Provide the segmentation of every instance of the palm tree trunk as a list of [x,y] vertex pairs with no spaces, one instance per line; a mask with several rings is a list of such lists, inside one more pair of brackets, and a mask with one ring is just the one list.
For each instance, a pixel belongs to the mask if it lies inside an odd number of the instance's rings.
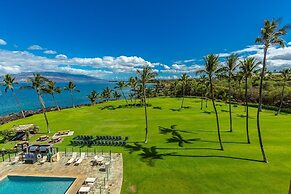
[[182,109],[183,107],[184,102],[185,90],[183,85],[182,88],[183,86],[182,93],[183,91],[183,96],[181,106]]
[[148,139],[148,121],[147,110],[146,95],[145,89],[145,85],[143,83],[143,95],[144,107],[145,121],[146,126],[145,131],[145,143],[147,143]]
[[229,77],[229,81],[228,79],[229,85],[229,92],[228,96],[229,100],[228,98],[229,103],[228,101],[229,105],[229,112],[230,126],[230,132],[234,131],[233,130],[232,121],[232,116],[231,101],[231,85],[230,74]]
[[219,120],[217,111],[214,99],[214,94],[212,80],[211,76],[209,77],[210,81],[210,86],[212,102],[216,117],[217,131],[219,141],[221,150],[225,150],[223,148],[221,137],[220,132]]
[[13,94],[16,100],[22,114],[23,118],[25,118],[25,115],[21,105],[20,101],[14,91],[12,89],[12,94]]
[[72,103],[74,109],[75,107],[75,106],[72,92],[70,92]]
[[203,106],[203,97],[201,97],[200,110],[202,110]]
[[285,84],[285,80],[284,82],[281,94],[280,103],[279,108],[276,114],[276,115],[280,114],[280,112],[282,107],[284,95]]
[[126,103],[128,107],[128,102],[122,89],[121,90],[122,94],[126,102]]
[[262,103],[262,91],[264,75],[265,74],[266,62],[267,49],[265,46],[264,51],[263,66],[262,68],[260,80],[259,95],[259,103],[257,113],[257,126],[259,142],[263,159],[263,161],[267,163],[267,159],[264,151],[263,142],[261,133],[260,124],[260,115]]
[[247,143],[250,144],[249,131],[249,122],[248,124],[249,118],[248,103],[248,80],[246,75],[245,80],[245,99],[246,115],[246,131],[247,139]]
[[208,106],[208,98],[206,96],[206,109]]
[[60,111],[60,109],[57,103],[53,94],[52,93],[52,97],[56,107],[57,107],[58,111]]
[[38,97],[41,105],[42,107],[42,112],[43,112],[46,123],[47,128],[48,132],[49,133],[50,133],[50,129],[48,119],[46,114],[45,105],[43,100],[41,96],[42,95],[38,93]]

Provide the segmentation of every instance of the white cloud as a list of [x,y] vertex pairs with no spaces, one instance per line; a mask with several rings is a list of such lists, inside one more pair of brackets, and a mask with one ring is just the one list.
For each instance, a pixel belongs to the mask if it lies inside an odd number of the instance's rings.
[[44,54],[53,54],[51,55],[56,54],[57,54],[57,52],[53,50],[46,50],[45,49]]
[[169,66],[165,65],[163,65],[164,69],[169,70],[171,68]]
[[288,42],[287,45],[290,46],[291,44],[291,42]]
[[43,50],[45,49],[38,45],[32,45],[30,46],[26,49],[31,50]]
[[[13,74],[23,72],[55,72],[76,73],[98,77],[105,77],[114,74],[121,76],[136,72],[137,69],[147,65],[154,67],[158,65],[158,63],[152,63],[141,58],[136,56],[124,56],[116,57],[106,56],[102,58],[69,58],[65,55],[62,54],[58,55],[54,58],[48,58],[43,56],[39,56],[34,54],[27,51],[18,51],[0,50],[0,75],[4,74],[9,73]],[[160,70],[154,69],[155,73]]]
[[0,40],[0,45],[6,45],[7,43],[5,40],[1,39]]
[[65,55],[63,54],[59,54],[55,56],[56,59],[65,60],[69,58]]

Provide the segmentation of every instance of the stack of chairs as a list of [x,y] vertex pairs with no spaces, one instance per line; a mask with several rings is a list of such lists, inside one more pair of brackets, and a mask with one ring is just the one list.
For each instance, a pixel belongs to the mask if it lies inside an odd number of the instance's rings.
[[126,141],[128,138],[129,137],[125,137],[123,141],[123,139],[122,136],[100,136],[84,135],[80,135],[75,137],[74,138],[71,142],[72,145],[79,146],[85,146],[83,145],[90,146],[124,146],[126,145]]

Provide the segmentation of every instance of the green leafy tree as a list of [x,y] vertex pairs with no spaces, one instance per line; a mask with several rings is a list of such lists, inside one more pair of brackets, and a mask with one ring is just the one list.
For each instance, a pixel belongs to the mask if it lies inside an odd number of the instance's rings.
[[250,143],[249,130],[249,117],[248,100],[248,83],[251,78],[255,75],[258,70],[258,66],[260,63],[259,61],[258,63],[254,57],[248,57],[250,58],[246,58],[242,61],[240,61],[240,64],[241,74],[245,80],[245,98],[246,116],[246,127],[247,143]]
[[262,101],[263,81],[265,76],[267,61],[267,52],[270,46],[274,46],[279,45],[280,47],[284,47],[285,46],[285,42],[282,37],[283,35],[287,34],[287,27],[279,28],[278,23],[278,22],[274,20],[270,21],[265,19],[264,24],[264,25],[261,29],[260,36],[256,39],[256,43],[264,45],[263,46],[263,61],[262,65],[263,65],[261,72],[260,80],[259,93],[259,103],[257,113],[257,124],[258,136],[261,150],[264,163],[265,162],[267,162],[266,154],[265,153],[263,143],[260,126],[260,110],[262,105]]
[[14,77],[13,77],[9,74],[5,74],[7,75],[4,75],[3,79],[3,83],[1,85],[5,87],[5,92],[9,92],[7,91],[10,90],[15,98],[16,101],[21,112],[23,118],[25,118],[25,115],[23,110],[19,99],[14,90],[14,85],[18,84],[18,82],[16,82]]
[[48,119],[46,114],[46,110],[45,103],[42,97],[43,91],[44,86],[45,88],[45,83],[49,81],[48,79],[43,76],[42,76],[39,74],[33,74],[33,77],[29,77],[27,80],[28,83],[30,83],[30,85],[26,85],[21,87],[21,89],[33,89],[37,94],[40,104],[42,108],[42,110],[45,120],[47,128],[48,133],[50,133],[50,128]]
[[95,105],[99,95],[95,90],[92,90],[90,94],[87,96],[90,101],[92,105]]
[[280,100],[280,104],[277,112],[276,115],[280,114],[280,113],[284,99],[284,94],[285,88],[287,81],[289,81],[291,77],[291,69],[285,69],[285,70],[281,72],[281,78],[283,83],[282,84],[282,88]]
[[117,82],[117,83],[115,87],[115,89],[116,89],[120,90],[125,100],[127,105],[128,105],[128,102],[126,97],[123,91],[124,88],[128,86],[127,85],[124,81],[121,81]]
[[138,77],[138,81],[139,81],[142,94],[141,95],[143,96],[141,96],[143,103],[144,107],[145,123],[145,141],[143,142],[147,143],[148,139],[148,122],[147,105],[147,100],[146,102],[147,97],[146,90],[147,90],[146,85],[150,80],[154,79],[156,75],[153,71],[149,66],[144,66],[142,70],[137,70]]
[[41,89],[45,92],[44,93],[51,95],[54,102],[58,110],[60,111],[60,107],[59,107],[55,98],[55,94],[60,94],[62,92],[61,88],[56,86],[56,82],[52,81],[48,81],[44,87]]
[[68,86],[64,87],[64,90],[69,91],[71,97],[72,103],[73,108],[75,108],[74,99],[73,93],[76,92],[80,92],[80,90],[78,90],[76,85],[71,81],[68,83]]
[[223,150],[223,148],[220,131],[219,120],[218,114],[215,103],[214,90],[214,85],[213,80],[215,76],[218,71],[218,67],[220,63],[219,60],[219,56],[214,54],[210,54],[204,57],[204,62],[205,68],[201,70],[200,69],[197,73],[205,74],[209,77],[208,78],[210,85],[210,94],[214,110],[216,117],[217,132],[220,146],[221,150]]

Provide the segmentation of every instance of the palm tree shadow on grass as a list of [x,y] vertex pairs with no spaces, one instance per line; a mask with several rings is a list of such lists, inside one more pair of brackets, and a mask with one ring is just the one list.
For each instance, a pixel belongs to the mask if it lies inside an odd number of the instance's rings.
[[[216,155],[188,155],[178,154],[177,152],[165,153],[159,153],[158,150],[161,150],[174,149],[176,148],[159,148],[155,146],[147,147],[145,147],[138,143],[134,143],[134,145],[126,145],[125,147],[129,152],[131,154],[135,152],[142,152],[137,155],[140,156],[141,161],[146,163],[149,167],[154,167],[155,163],[155,161],[159,160],[163,160],[166,157],[178,157],[197,158],[220,158],[238,160],[248,161],[257,162],[264,162],[261,160],[253,159],[249,158],[245,158],[232,156]],[[189,149],[187,148],[181,148],[184,149]],[[196,148],[199,149],[204,149],[202,148]],[[175,150],[179,150],[179,148],[178,148]]]
[[[237,117],[246,118],[246,115],[244,114],[237,114]],[[250,119],[254,119],[254,117],[249,116],[248,118]]]
[[[235,141],[223,141],[223,143],[236,144],[249,144],[247,142]],[[196,140],[200,142],[211,143],[220,143],[218,141],[208,140],[203,140],[199,139],[201,140]]]
[[102,110],[115,110],[117,108],[111,105],[108,105],[100,108]]
[[181,111],[181,109],[179,108],[172,108],[169,110],[177,112],[175,111]]
[[162,153],[164,154],[158,153],[157,148],[156,146],[146,147],[145,147],[138,143],[134,143],[134,145],[126,145],[125,147],[129,152],[131,155],[134,151],[135,152],[141,151],[142,153],[137,154],[140,156],[141,161],[146,163],[149,166],[154,167],[155,163],[156,160],[160,160],[165,159],[162,157],[173,155],[171,154],[176,154],[175,152],[169,153]]
[[201,113],[210,114],[213,112],[209,111],[204,111]]
[[171,137],[167,139],[167,143],[178,143],[179,148],[180,147],[183,147],[185,143],[188,144],[193,144],[190,142],[196,141],[201,138],[190,139],[186,139],[180,134],[183,133],[194,133],[189,131],[176,129],[176,126],[178,125],[171,125],[170,128],[166,128],[166,127],[159,126],[159,130],[160,134],[167,135],[167,134],[171,134]]
[[247,158],[238,157],[232,156],[214,155],[186,155],[176,154],[172,154],[168,156],[175,157],[179,157],[196,158],[223,158],[228,159],[241,160],[246,161],[257,162],[264,163],[264,161],[262,160]]

